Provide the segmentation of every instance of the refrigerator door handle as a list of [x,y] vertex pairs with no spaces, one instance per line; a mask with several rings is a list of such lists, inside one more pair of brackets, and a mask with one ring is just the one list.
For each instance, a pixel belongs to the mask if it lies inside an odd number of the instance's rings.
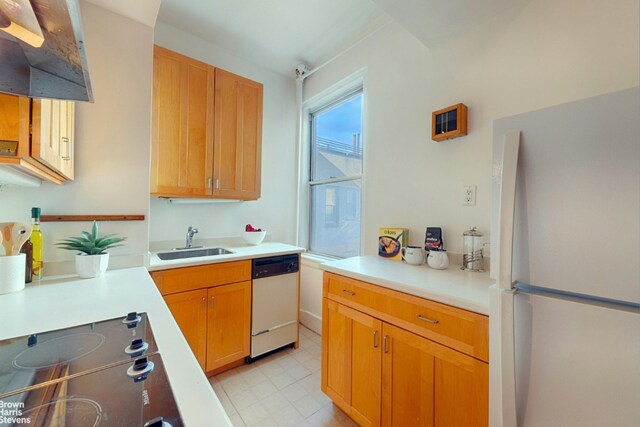
[[513,284],[512,275],[513,240],[514,230],[515,203],[516,185],[516,179],[520,138],[520,131],[512,131],[505,134],[501,171],[501,178],[499,200],[498,225],[499,223],[497,254],[497,285],[502,289],[511,289]]
[[490,369],[493,373],[490,379],[490,426],[495,427],[515,427],[517,423],[517,414],[515,380],[515,357],[514,296],[512,268],[517,167],[521,131],[512,131],[505,134],[502,161],[500,167],[500,189],[499,193],[497,261],[496,266],[497,281],[490,291]]

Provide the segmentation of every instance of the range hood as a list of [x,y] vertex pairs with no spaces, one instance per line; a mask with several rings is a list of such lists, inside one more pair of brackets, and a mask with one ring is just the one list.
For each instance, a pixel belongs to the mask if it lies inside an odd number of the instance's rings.
[[[88,69],[78,0],[31,0],[30,4],[39,24],[45,42],[39,47],[35,47],[3,31],[0,31],[0,92],[39,98],[46,98],[93,102],[93,98]],[[5,5],[12,4],[18,7],[23,3],[29,4],[28,0],[8,0]]]

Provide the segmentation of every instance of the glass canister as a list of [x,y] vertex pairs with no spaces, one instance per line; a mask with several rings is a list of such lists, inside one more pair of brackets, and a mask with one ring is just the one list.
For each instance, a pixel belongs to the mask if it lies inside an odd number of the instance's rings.
[[485,272],[484,267],[483,246],[482,241],[483,234],[478,231],[476,227],[472,227],[463,233],[463,264],[461,268],[463,270],[477,272]]

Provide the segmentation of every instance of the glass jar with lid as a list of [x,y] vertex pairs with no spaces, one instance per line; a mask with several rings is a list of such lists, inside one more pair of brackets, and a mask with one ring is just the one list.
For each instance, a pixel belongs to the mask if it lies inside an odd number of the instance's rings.
[[477,272],[484,272],[484,265],[483,246],[482,239],[483,235],[476,227],[472,227],[463,233],[463,264],[461,268],[463,270]]

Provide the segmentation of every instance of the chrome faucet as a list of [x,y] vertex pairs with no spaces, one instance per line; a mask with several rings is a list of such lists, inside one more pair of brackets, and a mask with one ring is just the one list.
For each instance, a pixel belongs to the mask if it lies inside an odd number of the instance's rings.
[[188,248],[192,248],[193,246],[193,236],[200,231],[196,228],[194,228],[190,225],[188,228],[186,235],[186,242],[185,247]]

